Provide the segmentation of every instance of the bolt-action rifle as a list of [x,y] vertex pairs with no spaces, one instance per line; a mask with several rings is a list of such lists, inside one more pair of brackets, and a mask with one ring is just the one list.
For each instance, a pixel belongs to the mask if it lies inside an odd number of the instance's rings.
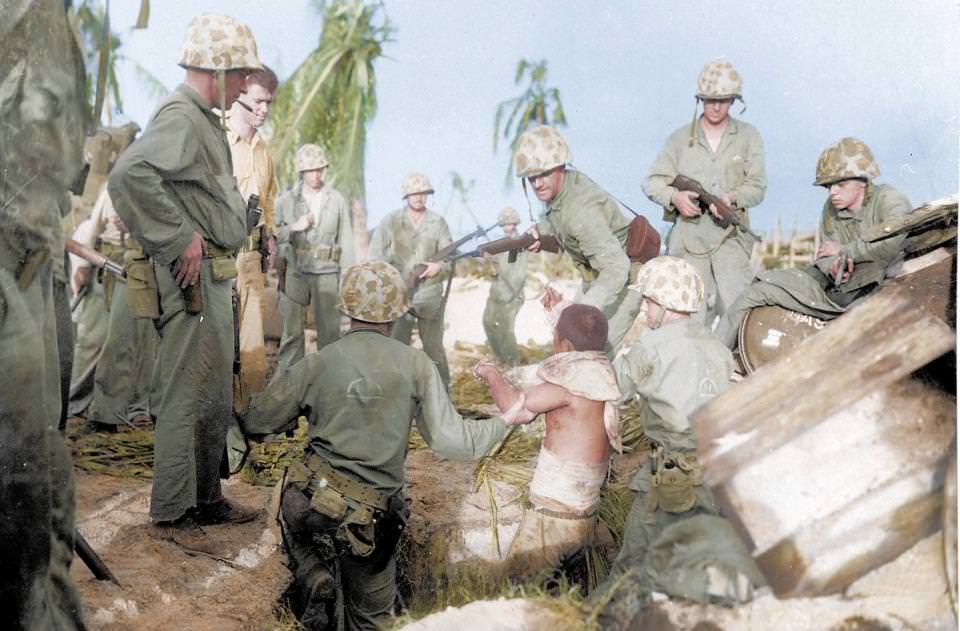
[[706,191],[699,181],[683,175],[677,175],[670,185],[680,191],[694,192],[698,194],[701,207],[708,213],[709,205],[715,205],[719,218],[710,213],[716,223],[725,228],[732,224],[737,228],[749,234],[758,241],[762,240],[760,236],[742,224],[737,209],[732,208],[719,197]]
[[[486,255],[494,255],[506,252],[510,252],[510,262],[515,262],[517,253],[528,248],[538,239],[530,234],[524,234],[514,238],[508,237],[495,240],[482,244],[472,251],[457,254],[450,260],[456,260],[462,258]],[[539,238],[540,244],[540,250],[555,253],[559,253],[562,249],[559,242],[553,235],[541,234]]]
[[[495,224],[485,229],[479,226],[472,232],[442,248],[433,256],[426,261],[436,263],[454,260],[461,257],[457,255],[457,251],[460,246],[475,238],[478,238],[485,235],[499,224]],[[420,277],[427,268],[426,263],[420,263],[415,266],[406,279],[406,283],[408,291],[408,298],[412,303],[413,295],[422,280]]]

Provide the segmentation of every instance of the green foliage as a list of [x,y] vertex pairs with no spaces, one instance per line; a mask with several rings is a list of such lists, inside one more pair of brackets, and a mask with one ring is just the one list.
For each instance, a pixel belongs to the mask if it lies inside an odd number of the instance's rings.
[[365,156],[366,126],[374,116],[377,108],[375,63],[383,54],[383,45],[391,40],[393,29],[384,11],[382,3],[367,4],[358,0],[339,0],[329,3],[314,2],[315,6],[325,14],[319,45],[280,88],[275,96],[271,115],[273,128],[277,130],[274,140],[274,154],[281,182],[287,186],[297,178],[292,163],[297,146],[311,141],[324,147],[331,164],[328,177],[348,199],[364,200],[363,172]]
[[[111,107],[107,111],[108,116],[114,112],[123,112],[123,103],[117,72],[118,62],[132,62],[138,78],[150,94],[160,96],[169,93],[169,89],[145,68],[121,54],[123,43],[120,37],[110,26],[109,14],[99,0],[79,0],[70,12],[69,17],[82,53],[86,74],[91,79],[87,83],[87,119],[99,126],[101,112],[95,112],[97,91],[101,91],[106,105],[108,96]],[[142,4],[137,24],[132,28],[145,28],[149,14],[149,3],[144,0]]]
[[527,86],[523,93],[518,96],[501,102],[497,107],[495,114],[493,144],[495,153],[501,139],[510,142],[510,158],[508,162],[505,185],[508,190],[512,184],[511,162],[513,154],[520,136],[530,127],[544,124],[562,128],[568,124],[558,88],[548,87],[546,82],[547,72],[547,60],[535,62],[524,59],[517,64],[514,83],[518,86],[527,78]]

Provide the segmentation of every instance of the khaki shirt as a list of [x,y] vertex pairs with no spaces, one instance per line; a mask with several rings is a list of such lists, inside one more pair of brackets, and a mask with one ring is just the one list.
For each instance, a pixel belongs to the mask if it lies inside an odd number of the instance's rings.
[[585,175],[575,170],[567,170],[561,189],[541,216],[538,225],[539,232],[556,236],[581,273],[586,288],[580,302],[606,311],[609,306],[615,303],[620,293],[625,290],[630,272],[631,264],[625,250],[629,222],[621,213],[618,203],[607,193]]
[[635,397],[641,413],[641,422],[648,437],[660,443],[667,449],[693,450],[695,446],[689,423],[689,416],[699,407],[727,389],[735,365],[731,352],[709,331],[701,324],[691,319],[675,321],[643,334],[628,352],[617,357],[613,362],[617,380],[625,401]]
[[[407,210],[403,208],[387,215],[376,228],[369,244],[369,260],[382,259],[394,266],[406,278],[411,274],[416,265],[426,262],[440,250],[452,242],[449,228],[444,218],[430,210],[424,211],[425,215],[418,231],[407,216]],[[415,301],[431,300],[439,297],[442,293],[443,281],[451,265],[444,263],[442,272],[431,278],[421,282],[414,297]]]
[[[282,253],[288,261],[294,265],[296,270],[303,273],[334,273],[355,264],[355,255],[350,210],[344,197],[327,183],[315,195],[306,195],[302,180],[280,198],[278,205],[277,234]],[[313,224],[306,231],[292,232],[289,226],[307,213],[313,213]]]
[[494,269],[495,275],[490,288],[489,299],[495,302],[504,304],[524,300],[524,295],[523,291],[526,279],[528,263],[528,252],[522,251],[517,253],[516,261],[509,263],[509,252],[503,252],[492,257],[491,263]]
[[206,241],[226,250],[237,250],[246,238],[245,200],[241,196],[233,173],[229,147],[218,116],[191,87],[181,84],[160,106],[144,132],[119,158],[109,178],[109,192],[118,212],[148,255],[161,265],[168,265],[177,259],[191,242],[193,232],[198,230]]
[[505,437],[507,427],[502,419],[466,420],[459,415],[447,395],[436,367],[425,353],[371,330],[353,330],[337,341],[308,356],[276,379],[264,392],[253,395],[248,409],[239,416],[245,433],[256,434],[275,433],[295,425],[300,414],[308,417],[310,446],[334,468],[385,493],[392,494],[402,488],[409,435],[414,419],[426,443],[441,456],[454,460],[466,460],[484,456]]
[[[722,241],[725,230],[717,225],[712,218],[705,214],[694,218],[682,218],[672,203],[671,198],[676,189],[669,184],[680,174],[695,179],[709,192],[716,195],[731,193],[735,195],[737,207],[743,209],[751,208],[761,203],[764,198],[767,185],[763,144],[760,135],[752,125],[731,117],[716,152],[712,150],[698,121],[695,127],[696,136],[693,146],[689,145],[691,125],[684,125],[671,135],[653,165],[643,185],[643,190],[650,200],[664,207],[664,220],[675,222],[692,253],[715,247]],[[752,238],[737,230],[738,237],[747,240],[747,247],[752,246]],[[749,219],[745,211],[740,214],[744,225],[749,225]]]
[[233,171],[237,179],[239,190],[244,199],[248,200],[251,194],[259,195],[262,214],[259,224],[266,226],[268,233],[273,235],[275,228],[275,204],[277,190],[273,160],[268,146],[261,133],[257,132],[250,141],[229,130],[228,122],[227,138],[231,151]]

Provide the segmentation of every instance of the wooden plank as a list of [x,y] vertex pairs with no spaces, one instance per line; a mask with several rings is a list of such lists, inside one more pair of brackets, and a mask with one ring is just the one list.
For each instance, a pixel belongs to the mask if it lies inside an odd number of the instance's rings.
[[907,232],[916,232],[928,226],[943,222],[949,222],[956,223],[958,208],[957,197],[937,199],[906,214],[898,216],[880,224],[874,226],[867,230],[863,239],[868,242],[877,241]]
[[913,309],[914,300],[906,288],[897,287],[875,293],[818,334],[802,342],[795,352],[763,368],[695,412],[690,419],[709,486],[719,485],[742,465],[785,443],[833,413],[879,388],[894,382],[953,348],[955,344],[955,332],[940,320]]
[[937,229],[928,229],[918,234],[913,235],[907,238],[903,248],[906,253],[912,253],[921,252],[952,241],[955,241],[957,237],[957,225],[953,225]]

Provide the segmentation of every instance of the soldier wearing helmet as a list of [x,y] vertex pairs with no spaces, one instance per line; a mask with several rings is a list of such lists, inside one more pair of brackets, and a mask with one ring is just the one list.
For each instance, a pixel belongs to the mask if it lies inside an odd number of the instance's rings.
[[[610,598],[609,589],[616,588],[611,607],[627,592],[632,602],[648,602],[652,590],[696,601],[736,605],[750,598],[753,586],[764,585],[764,579],[728,523],[720,515],[711,493],[702,483],[702,475],[689,422],[690,413],[727,389],[735,365],[730,351],[694,315],[702,306],[705,285],[693,265],[679,257],[661,256],[646,263],[629,289],[643,297],[642,313],[651,329],[613,362],[618,384],[625,400],[636,402],[645,436],[650,440],[653,452],[651,466],[641,466],[629,487],[636,493],[625,526],[623,543],[606,584],[597,589],[600,599]],[[688,538],[703,545],[667,546],[677,528],[689,529]],[[679,566],[688,567],[687,581],[676,580]],[[686,559],[682,556],[697,550],[701,559]],[[714,580],[707,580],[706,567],[713,566]]]
[[203,551],[221,554],[227,552],[200,529],[199,525],[253,520],[259,513],[228,504],[221,491],[219,471],[232,409],[233,312],[231,304],[237,252],[246,239],[245,200],[238,189],[223,124],[224,111],[242,91],[247,73],[262,68],[253,36],[246,26],[225,15],[200,15],[191,21],[179,60],[186,73],[184,82],[159,106],[141,137],[121,155],[109,179],[109,193],[118,213],[153,264],[138,267],[137,276],[127,284],[131,306],[137,306],[134,316],[151,318],[159,333],[160,400],[155,413],[157,420],[154,473],[150,513],[156,536]]
[[[597,307],[608,317],[608,349],[617,346],[629,328],[639,309],[639,299],[626,290],[627,283],[640,267],[633,265],[625,252],[629,223],[621,212],[617,201],[583,173],[568,167],[573,158],[567,143],[553,127],[537,126],[521,134],[514,156],[515,172],[546,207],[537,224],[528,230],[532,235],[549,234],[555,236],[572,259],[582,276],[581,295],[577,302]],[[543,304],[550,311],[562,304],[560,295],[549,288]],[[531,248],[535,251],[540,247],[538,242]]]
[[731,349],[736,345],[740,324],[750,309],[764,305],[776,305],[825,320],[834,319],[847,310],[853,302],[875,290],[885,277],[887,268],[900,256],[906,234],[871,243],[863,241],[863,235],[872,227],[911,210],[909,199],[890,185],[873,183],[880,172],[870,148],[857,138],[845,137],[833,143],[823,150],[817,162],[814,184],[828,190],[822,211],[819,229],[820,244],[814,263],[807,267],[764,272],[747,288],[720,322],[717,333]]
[[304,357],[304,307],[312,306],[317,335],[318,349],[336,340],[340,336],[341,318],[336,305],[341,270],[353,265],[355,258],[350,211],[346,200],[342,194],[325,181],[330,164],[324,150],[317,144],[310,143],[299,146],[294,160],[299,179],[293,188],[285,193],[279,201],[277,234],[282,256],[286,261],[284,287],[280,297],[283,331],[275,374],[279,374]]
[[[517,252],[514,261],[510,262],[510,253],[502,253],[489,258],[494,276],[482,318],[483,325],[491,352],[503,363],[513,365],[520,363],[520,357],[514,330],[516,316],[523,304],[528,261],[528,252]],[[516,237],[521,220],[518,213],[513,208],[507,207],[502,210],[498,217],[498,223],[502,228],[505,236],[509,238]]]
[[653,165],[643,187],[645,195],[664,208],[664,220],[674,223],[667,239],[667,253],[687,260],[695,266],[705,285],[705,304],[698,317],[709,326],[727,310],[753,277],[750,261],[754,239],[747,233],[734,227],[721,227],[714,219],[715,208],[702,209],[696,193],[676,189],[671,183],[678,174],[698,181],[707,191],[723,199],[738,213],[743,224],[748,225],[747,210],[763,202],[767,184],[762,140],[755,127],[728,114],[735,99],[742,99],[742,78],[729,62],[716,60],[705,66],[698,79],[695,96],[697,105],[703,103],[703,114],[692,121],[673,133]]
[[370,241],[369,256],[371,260],[382,259],[397,268],[408,279],[419,264],[426,265],[414,292],[410,311],[393,326],[393,337],[405,343],[410,343],[413,326],[417,326],[424,351],[436,363],[444,384],[449,384],[450,375],[443,343],[444,314],[443,281],[450,272],[450,264],[429,260],[452,241],[449,228],[444,218],[427,208],[428,198],[435,191],[426,175],[417,172],[407,175],[401,186],[401,196],[406,206],[387,215],[376,228]]
[[[241,426],[248,435],[261,436],[294,427],[300,414],[309,416],[309,444],[302,462],[290,467],[281,502],[282,528],[294,575],[294,586],[300,593],[306,610],[301,618],[306,628],[370,629],[381,626],[391,615],[396,595],[395,548],[408,515],[403,496],[405,456],[413,418],[430,447],[442,456],[456,461],[482,457],[507,434],[503,419],[467,421],[459,415],[449,399],[433,361],[424,353],[390,337],[392,325],[408,311],[406,279],[390,264],[378,259],[345,270],[337,306],[350,320],[350,331],[333,343],[312,354],[273,381],[263,393],[253,395],[248,409],[240,413]],[[344,596],[342,627],[333,617],[338,592]]]

